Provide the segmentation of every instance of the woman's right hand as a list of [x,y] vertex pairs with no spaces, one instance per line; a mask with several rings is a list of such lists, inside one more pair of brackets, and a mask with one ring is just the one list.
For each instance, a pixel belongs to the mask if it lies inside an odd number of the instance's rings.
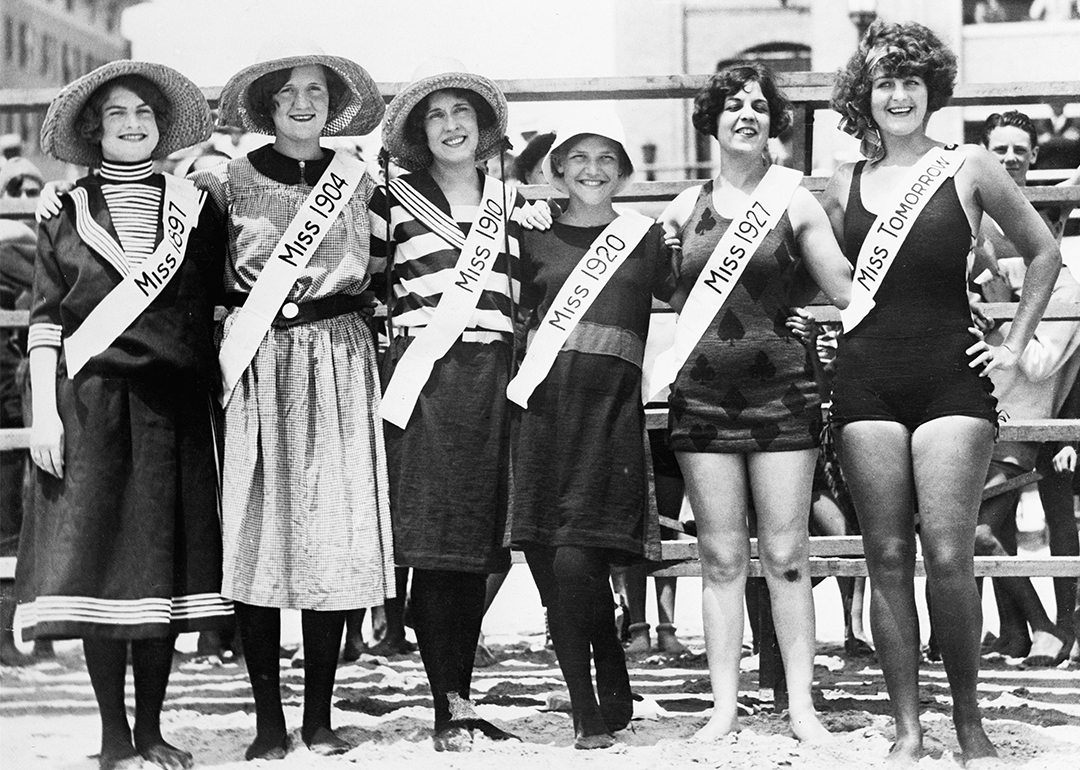
[[60,196],[68,192],[74,187],[73,183],[63,180],[56,180],[46,183],[39,198],[35,211],[35,218],[39,223],[46,221],[59,214],[62,209]]
[[30,452],[33,462],[44,471],[58,478],[63,478],[64,472],[64,429],[62,421],[56,412],[43,415],[35,414],[30,432]]

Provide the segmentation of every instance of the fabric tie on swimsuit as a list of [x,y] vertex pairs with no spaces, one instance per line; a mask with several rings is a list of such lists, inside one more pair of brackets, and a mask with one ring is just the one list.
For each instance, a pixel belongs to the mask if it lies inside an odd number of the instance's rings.
[[517,374],[507,387],[507,397],[525,409],[533,391],[545,378],[567,339],[613,275],[637,246],[653,224],[655,220],[628,210],[609,224],[594,241],[570,274],[554,299],[530,345],[526,356]]
[[679,371],[730,295],[757,248],[785,213],[793,195],[804,176],[799,171],[774,165],[770,167],[745,206],[732,221],[731,225],[720,240],[697,279],[679,315],[673,345],[658,355],[652,367],[643,379],[642,395],[645,402],[657,396],[659,391],[674,381]]
[[359,185],[366,170],[362,163],[339,151],[334,157],[281,237],[222,343],[219,356],[223,382],[222,404],[227,404],[237,383],[250,363],[297,279],[329,231],[331,226]]
[[[418,397],[429,378],[435,363],[444,356],[468,325],[505,241],[506,225],[514,193],[493,177],[485,177],[482,199],[475,220],[460,247],[461,253],[437,305],[431,321],[408,348],[398,364],[382,398],[380,414],[384,420],[404,429],[410,419]],[[398,199],[417,219],[449,241],[448,222],[460,235],[460,228],[434,206],[412,208],[416,202],[409,196]]]
[[128,261],[119,245],[91,216],[86,188],[77,187],[71,191],[76,213],[76,229],[85,243],[99,253],[124,276],[121,282],[103,298],[75,332],[63,341],[68,377],[73,378],[92,357],[106,350],[161,293],[177,273],[184,259],[190,234],[197,224],[205,196],[189,182],[166,174],[162,213],[164,236],[152,254],[134,271],[130,270]]
[[946,179],[953,177],[965,161],[962,153],[936,146],[927,153],[911,168],[904,181],[890,198],[890,203],[876,218],[860,250],[856,264],[850,305],[840,313],[844,332],[849,332],[857,326],[875,306],[874,297],[921,212]]

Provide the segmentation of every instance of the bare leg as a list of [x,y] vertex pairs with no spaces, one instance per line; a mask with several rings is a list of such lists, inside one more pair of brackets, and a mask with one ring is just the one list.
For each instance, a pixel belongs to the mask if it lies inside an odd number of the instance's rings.
[[702,611],[708,664],[714,702],[713,712],[709,721],[695,736],[700,740],[711,741],[739,729],[737,710],[739,671],[743,633],[743,599],[749,562],[749,537],[746,520],[748,500],[748,486],[746,460],[742,454],[676,453],[685,477],[687,492],[696,519],[702,575]]
[[920,507],[921,535],[929,586],[933,600],[934,621],[953,700],[953,720],[964,761],[997,755],[984,730],[976,694],[980,657],[979,653],[982,624],[981,604],[974,576],[974,536],[982,487],[992,450],[993,428],[988,421],[966,416],[950,416],[936,419],[922,425],[913,434],[911,443],[915,483]]
[[923,752],[922,730],[919,721],[918,673],[920,658],[920,637],[914,589],[915,540],[910,435],[902,424],[885,421],[861,421],[846,425],[836,432],[838,453],[859,518],[872,591],[870,620],[890,699],[896,730],[896,740],[890,752],[890,758],[900,763],[915,763]]
[[817,716],[812,700],[813,662],[816,648],[814,607],[809,572],[808,519],[817,449],[799,451],[754,453],[748,456],[750,482],[758,518],[759,553],[770,592],[774,624],[783,659],[789,694],[789,716],[793,733],[802,741],[824,740],[830,735]]
[[[1049,547],[1052,555],[1080,555],[1080,541],[1074,516],[1072,486],[1073,476],[1072,472],[1055,473],[1052,463],[1053,455],[1059,444],[1045,444],[1039,454],[1037,469],[1044,476],[1038,485],[1049,534]],[[1070,630],[1070,620],[1077,596],[1077,580],[1071,577],[1054,578],[1054,588],[1056,603],[1056,622],[1060,630]]]

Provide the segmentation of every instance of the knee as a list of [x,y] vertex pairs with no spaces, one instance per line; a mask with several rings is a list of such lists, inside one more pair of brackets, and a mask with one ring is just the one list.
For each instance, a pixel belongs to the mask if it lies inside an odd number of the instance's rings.
[[703,582],[711,584],[722,584],[744,579],[748,571],[749,565],[749,543],[729,544],[715,544],[711,546],[699,542],[699,560],[701,568]]
[[801,541],[793,541],[789,543],[771,543],[767,545],[760,542],[759,554],[766,576],[771,579],[782,580],[788,582],[797,582],[808,577],[808,543]]
[[902,541],[898,540],[885,543],[875,544],[872,548],[868,543],[865,548],[865,553],[868,565],[876,579],[899,577],[905,575],[913,568],[915,559],[914,547]]
[[951,583],[956,580],[969,580],[974,581],[974,571],[973,558],[975,550],[970,548],[966,549],[939,546],[924,549],[924,559],[927,575],[932,584]]

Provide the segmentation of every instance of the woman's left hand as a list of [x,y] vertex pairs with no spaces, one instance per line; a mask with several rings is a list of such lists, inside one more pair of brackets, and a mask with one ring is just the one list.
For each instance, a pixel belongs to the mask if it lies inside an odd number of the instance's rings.
[[964,352],[973,358],[969,363],[969,367],[974,368],[982,367],[980,376],[988,376],[993,369],[1008,370],[1015,366],[1018,358],[1016,353],[1005,345],[991,345],[986,342],[982,331],[975,327],[969,327],[969,331],[978,341]]
[[523,228],[531,230],[547,230],[552,226],[553,218],[550,209],[546,201],[538,200],[523,206],[521,213],[521,221]]

